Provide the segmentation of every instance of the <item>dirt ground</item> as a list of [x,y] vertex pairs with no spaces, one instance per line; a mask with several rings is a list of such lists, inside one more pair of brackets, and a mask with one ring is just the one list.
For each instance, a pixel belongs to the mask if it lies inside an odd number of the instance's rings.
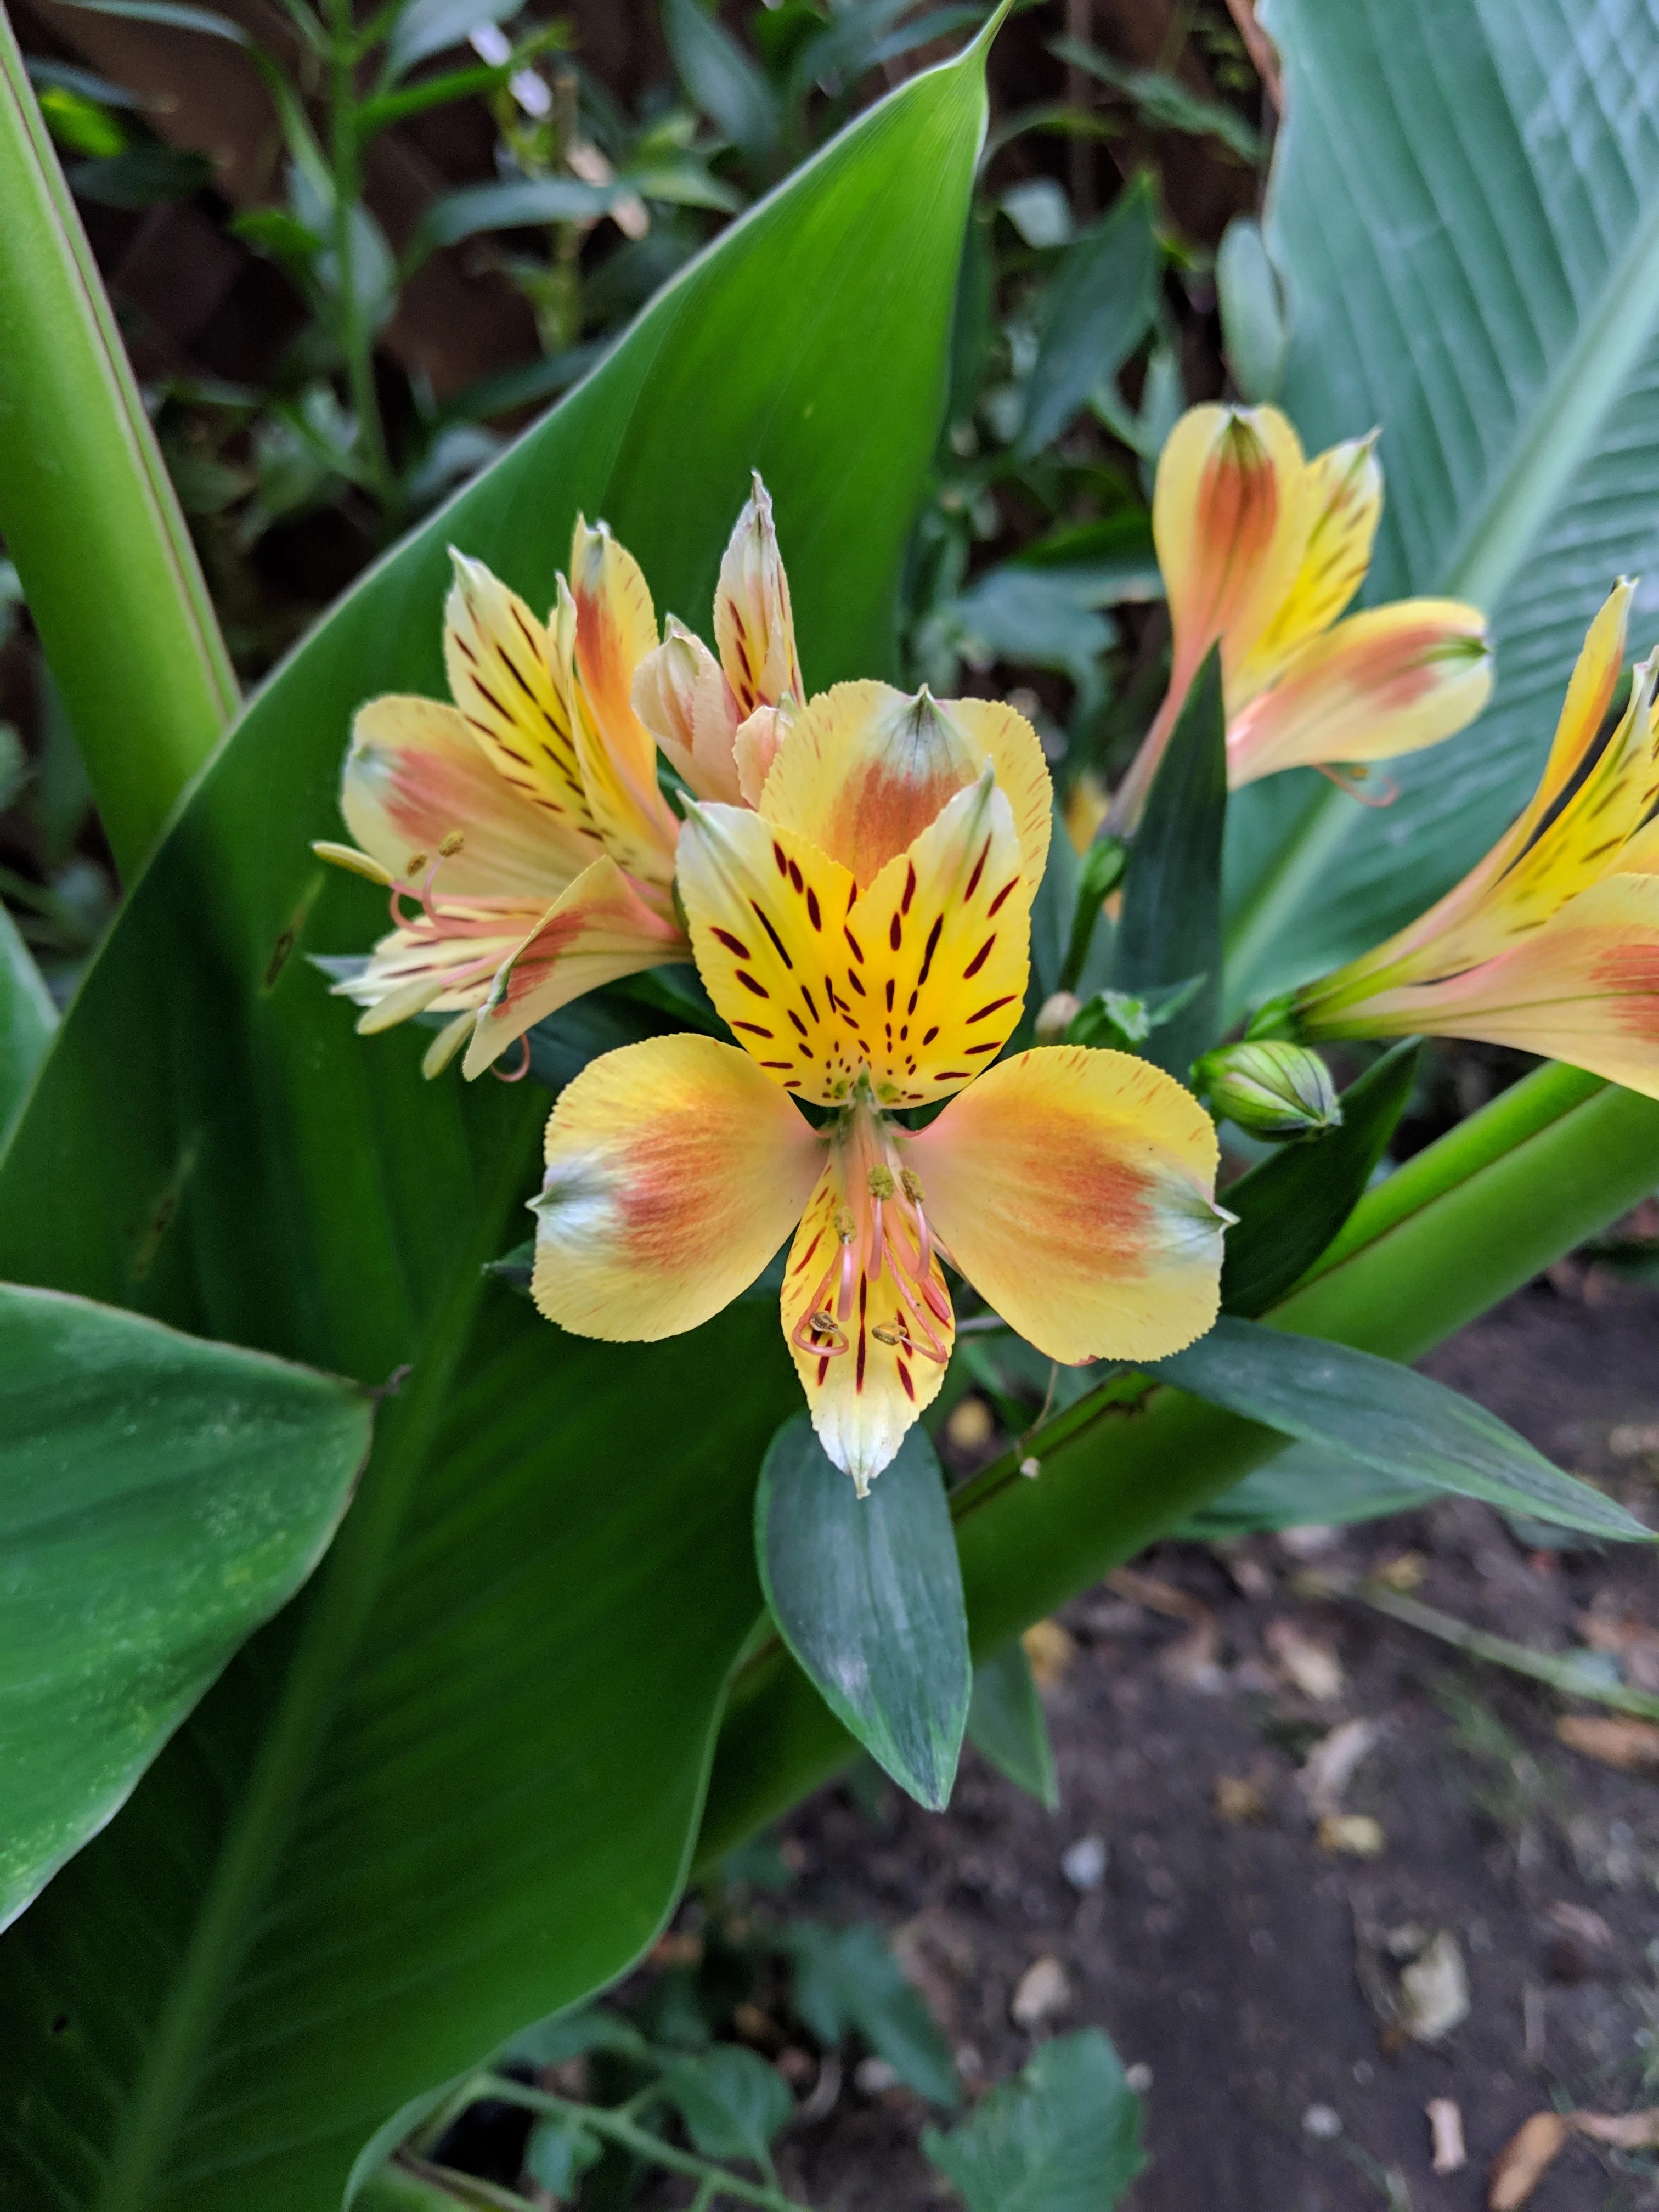
[[[1528,2115],[1556,2102],[1615,2113],[1659,2102],[1659,1787],[1567,1749],[1554,1734],[1564,1701],[1357,1606],[1298,1595],[1308,1572],[1395,1567],[1421,1600],[1545,1650],[1583,1644],[1584,1616],[1656,1627],[1656,1562],[1632,1551],[1531,1552],[1487,1509],[1457,1501],[1320,1539],[1255,1537],[1228,1551],[1167,1544],[1136,1569],[1200,1601],[1184,1620],[1138,1601],[1145,1588],[1100,1589],[1063,1615],[1073,1648],[1046,1695],[1064,1796],[1052,1817],[969,1752],[951,1812],[931,1817],[886,1790],[874,1813],[843,1785],[822,1793],[787,1824],[804,1869],[790,1909],[885,1925],[949,2031],[969,2081],[1014,2072],[1034,2045],[1010,2019],[1013,1991],[1039,1959],[1059,1965],[1066,1996],[1037,2033],[1099,2022],[1146,2081],[1151,2165],[1128,2199],[1131,2212],[1475,2212],[1492,2157]],[[1653,1521],[1659,1472],[1659,1297],[1571,1264],[1508,1302],[1425,1363],[1437,1376],[1481,1400],[1567,1467],[1603,1483]],[[903,2089],[862,2094],[854,2082],[817,2125],[793,2127],[781,2149],[783,2178],[822,2212],[902,2212],[952,2200],[915,2146],[921,2111]],[[1571,2144],[1530,2199],[1531,2212],[1655,2212],[1659,2160]],[[1384,2024],[1402,1959],[1445,1930],[1454,1939],[1468,1980],[1468,2015],[1433,2045]],[[1326,1807],[1372,1846],[1381,1828],[1376,1856],[1322,1848],[1302,1770],[1310,1747],[1348,1721],[1375,1723],[1372,1745]],[[1426,2103],[1443,2097],[1460,2106],[1468,2161],[1456,2174],[1432,2174]],[[1087,1837],[1106,1846],[1103,1876],[1079,1888],[1061,1858]]]

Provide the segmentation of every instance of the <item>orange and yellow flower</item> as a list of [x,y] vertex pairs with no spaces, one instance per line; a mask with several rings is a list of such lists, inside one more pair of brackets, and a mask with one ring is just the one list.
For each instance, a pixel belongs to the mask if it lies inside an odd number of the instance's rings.
[[1484,708],[1492,684],[1486,622],[1475,608],[1447,599],[1412,599],[1344,616],[1369,567],[1383,493],[1374,437],[1345,442],[1308,461],[1292,426],[1276,409],[1206,405],[1191,410],[1176,424],[1159,459],[1153,500],[1153,533],[1168,599],[1172,637],[1170,679],[1165,698],[1111,806],[1110,826],[1127,834],[1137,824],[1153,776],[1194,678],[1212,646],[1221,644],[1230,782],[1233,788],[1290,767],[1364,764],[1432,745],[1467,726]]
[[[445,617],[445,659],[453,705],[410,696],[379,698],[360,710],[343,772],[341,806],[356,846],[319,845],[319,852],[389,888],[394,927],[338,990],[363,1007],[359,1030],[375,1032],[422,1012],[450,1013],[422,1064],[434,1076],[465,1043],[464,1073],[474,1078],[539,1020],[598,986],[692,954],[672,891],[680,822],[658,786],[657,739],[638,710],[678,696],[665,653],[692,661],[696,708],[711,693],[715,711],[687,720],[684,758],[672,720],[663,745],[692,787],[741,800],[743,767],[776,749],[769,719],[788,715],[802,694],[787,591],[765,490],[757,479],[726,550],[714,614],[723,665],[670,619],[670,642],[660,647],[651,593],[638,564],[603,525],[575,524],[568,579],[559,576],[554,611],[545,623],[481,563],[458,555]],[[693,646],[721,689],[708,684]]]
[[[805,707],[779,747],[756,809],[692,802],[680,840],[678,881],[702,979],[739,1046],[693,1036],[653,1039],[594,1060],[562,1094],[548,1123],[532,1291],[544,1316],[575,1333],[615,1340],[653,1340],[698,1326],[747,1287],[793,1230],[781,1301],[781,1322],[825,1450],[864,1492],[940,1386],[956,1327],[943,1262],[948,1257],[1012,1328],[1057,1360],[1160,1357],[1201,1334],[1216,1313],[1223,1221],[1212,1199],[1218,1148],[1209,1117],[1173,1079],[1132,1055],[1076,1048],[1030,1050],[993,1066],[1020,1018],[1027,977],[1030,905],[1048,854],[1051,787],[1036,732],[1010,708],[983,701],[936,702],[867,683],[840,685]],[[921,1129],[899,1116],[945,1099],[945,1110]]]
[[1570,1063],[1659,1097],[1659,719],[1654,705],[1657,654],[1634,669],[1628,703],[1611,736],[1596,749],[1620,678],[1632,585],[1620,581],[1593,622],[1573,675],[1541,782],[1519,819],[1468,876],[1415,922],[1358,959],[1293,995],[1285,1018],[1306,1039],[1429,1034],[1506,1044]]

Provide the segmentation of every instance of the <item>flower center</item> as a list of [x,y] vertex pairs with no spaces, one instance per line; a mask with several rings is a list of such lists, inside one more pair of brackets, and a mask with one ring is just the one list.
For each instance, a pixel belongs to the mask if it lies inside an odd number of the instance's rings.
[[839,1180],[841,1197],[833,1218],[837,1245],[792,1338],[801,1352],[823,1358],[846,1352],[850,1342],[848,1325],[866,1310],[870,1290],[889,1273],[896,1296],[891,1320],[871,1328],[871,1335],[885,1345],[945,1365],[950,1357],[951,1305],[937,1273],[936,1255],[946,1257],[927,1220],[921,1179],[898,1157],[903,1133],[874,1105],[863,1081],[831,1139],[831,1164]]

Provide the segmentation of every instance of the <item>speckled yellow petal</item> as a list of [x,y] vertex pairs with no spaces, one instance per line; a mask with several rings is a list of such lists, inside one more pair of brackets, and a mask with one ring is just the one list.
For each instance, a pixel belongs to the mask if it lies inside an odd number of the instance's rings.
[[1314,1024],[1317,1035],[1377,1036],[1423,1033],[1499,1043],[1565,1061],[1659,1098],[1659,877],[1620,872],[1593,884],[1562,908],[1548,922],[1498,957],[1444,981],[1384,990]]
[[1013,811],[1026,875],[1035,887],[1046,861],[1052,816],[1052,786],[1036,733],[1018,712],[999,702],[972,700],[935,701],[926,690],[913,697],[882,683],[862,682],[839,685],[814,699],[791,726],[768,775],[759,807],[767,818],[796,831],[849,868],[862,890],[937,817],[946,801],[979,780],[988,759]]
[[682,1034],[648,1040],[596,1059],[562,1092],[547,1126],[544,1187],[531,1209],[538,1219],[532,1295],[544,1317],[576,1334],[616,1340],[653,1340],[694,1328],[725,1307],[752,1282],[794,1227],[820,1170],[824,1146],[805,1121],[742,1053],[709,1038]]
[[445,896],[514,898],[541,904],[552,899],[600,850],[596,836],[578,833],[502,777],[459,709],[419,697],[390,696],[371,702],[356,714],[343,776],[341,811],[356,841],[395,878],[411,879],[438,862],[437,884]]
[[1053,1358],[1071,1364],[1092,1358],[1153,1358],[1181,1348],[1206,1331],[1218,1312],[1223,1220],[1212,1201],[1218,1152],[1211,1120],[1184,1088],[1146,1060],[1114,1052],[1060,1047],[1027,1051],[992,1069],[904,1147],[921,1182],[923,1205],[955,1264],[1008,1324]]
[[1153,533],[1169,601],[1174,641],[1171,690],[1182,697],[1212,642],[1222,639],[1224,675],[1231,682],[1289,595],[1297,577],[1314,515],[1312,486],[1297,435],[1285,416],[1271,407],[1240,410],[1207,404],[1188,411],[1175,426],[1159,459],[1153,501]]
[[1309,528],[1301,562],[1291,588],[1232,678],[1228,704],[1233,712],[1272,678],[1297,648],[1329,627],[1349,605],[1368,571],[1382,502],[1382,476],[1375,452],[1376,432],[1334,447],[1306,465]]
[[457,904],[441,909],[436,928],[393,929],[380,940],[361,969],[333,985],[332,991],[366,1009],[357,1024],[360,1033],[375,1034],[426,1010],[450,1012],[482,1006],[501,963],[514,950],[538,920],[536,909],[502,902]]
[[795,833],[743,810],[694,806],[682,835],[678,881],[701,974],[718,1009],[763,1066],[785,1086],[823,1104],[844,1101],[865,1068],[884,1105],[916,1105],[955,1090],[994,1055],[1017,1021],[1026,981],[1030,894],[1020,873],[1018,846],[1007,800],[988,773],[957,797],[861,897],[850,872]]
[[638,564],[601,524],[591,530],[579,516],[575,527],[568,598],[562,592],[555,617],[556,649],[574,671],[573,714],[578,761],[593,817],[612,857],[641,880],[665,884],[672,879],[677,823],[657,784],[656,743],[634,709],[635,673],[659,641],[650,593]]
[[607,982],[690,956],[689,944],[677,924],[653,909],[625,873],[606,854],[585,871],[502,962],[494,976],[464,1063],[464,1074],[475,1079],[517,1037],[560,1007]]
[[1571,783],[1604,726],[1622,671],[1634,581],[1620,579],[1594,617],[1572,673],[1542,778],[1517,828],[1528,834]]
[[690,790],[698,798],[733,805],[744,802],[734,747],[739,720],[738,709],[723,672],[702,641],[671,615],[667,619],[664,641],[644,658],[635,675],[632,696],[635,710]]
[[501,776],[568,836],[594,837],[595,828],[580,771],[568,707],[556,678],[549,632],[526,605],[483,564],[450,549],[455,578],[446,605],[445,659],[452,697]]
[[1233,788],[1293,766],[1385,760],[1439,743],[1474,720],[1492,694],[1492,661],[1485,619],[1476,609],[1454,601],[1419,599],[1396,602],[1352,616],[1314,636],[1290,656],[1271,684],[1227,725],[1229,782]]
[[[909,1426],[939,1393],[954,1339],[954,1323],[947,1287],[936,1258],[929,1273],[938,1305],[927,1307],[927,1349],[917,1349],[924,1326],[900,1291],[890,1261],[872,1279],[862,1265],[852,1270],[846,1320],[837,1320],[835,1305],[842,1250],[837,1216],[844,1225],[850,1202],[835,1159],[825,1166],[798,1230],[787,1265],[781,1305],[782,1323],[818,1437],[831,1462],[851,1476],[861,1494],[895,1456]],[[820,1302],[829,1277],[828,1305]],[[812,1328],[815,1311],[824,1325]]]
[[714,632],[723,668],[743,720],[762,706],[775,706],[787,696],[799,706],[806,696],[798,659],[788,586],[775,535],[771,500],[757,472],[754,474],[750,497],[740,514],[722,560],[714,605]]

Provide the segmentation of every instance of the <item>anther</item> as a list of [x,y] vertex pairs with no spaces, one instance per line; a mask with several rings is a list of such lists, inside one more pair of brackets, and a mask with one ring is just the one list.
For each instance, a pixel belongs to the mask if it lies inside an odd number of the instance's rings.
[[453,857],[462,850],[465,843],[465,837],[462,831],[457,830],[447,834],[439,845],[438,853],[441,860]]
[[923,1201],[923,1191],[920,1179],[911,1169],[905,1167],[900,1172],[900,1182],[905,1194],[914,1205],[920,1206]]
[[842,1243],[849,1243],[855,1235],[855,1221],[851,1209],[844,1204],[836,1209],[834,1224],[836,1235]]
[[404,872],[405,878],[411,880],[418,876],[427,866],[428,855],[423,850],[410,854],[405,865]]
[[896,1347],[907,1340],[901,1336],[896,1330],[878,1324],[872,1327],[871,1334],[878,1341],[885,1345]]
[[892,1172],[885,1164],[877,1164],[869,1169],[867,1181],[871,1197],[878,1200],[888,1200],[895,1195],[896,1183]]

